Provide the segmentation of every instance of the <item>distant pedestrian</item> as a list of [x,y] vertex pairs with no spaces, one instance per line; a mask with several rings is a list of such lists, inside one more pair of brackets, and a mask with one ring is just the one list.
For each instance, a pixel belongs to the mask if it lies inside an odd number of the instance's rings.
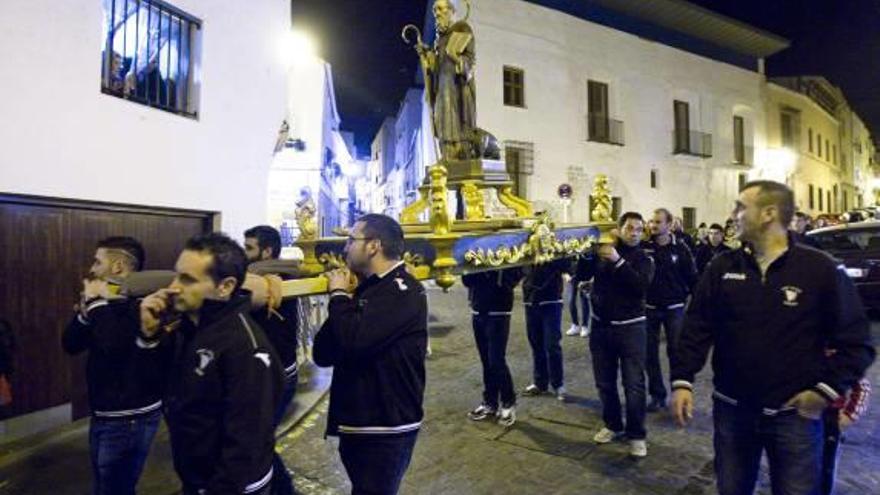
[[707,243],[702,245],[698,246],[695,256],[698,273],[701,275],[703,274],[710,261],[720,254],[731,250],[724,242],[724,234],[723,227],[719,224],[715,223],[710,226],[707,237]]

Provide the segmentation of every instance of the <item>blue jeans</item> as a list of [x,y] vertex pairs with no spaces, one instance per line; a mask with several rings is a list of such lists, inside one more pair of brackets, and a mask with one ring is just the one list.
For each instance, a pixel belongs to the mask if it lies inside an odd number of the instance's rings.
[[683,327],[684,317],[684,307],[672,309],[647,309],[647,345],[646,368],[648,380],[648,389],[651,396],[655,399],[663,401],[667,396],[667,391],[664,381],[659,354],[661,324],[666,334],[667,349],[667,356],[671,363],[679,341]]
[[161,418],[161,410],[130,418],[107,418],[91,417],[89,436],[90,453],[93,469],[94,495],[134,495],[137,483],[141,474]]
[[546,390],[549,384],[556,388],[563,386],[564,382],[562,349],[560,344],[561,338],[561,325],[562,303],[551,303],[541,305],[537,304],[525,306],[527,332],[528,340],[532,350],[533,358],[533,382],[539,389]]
[[[280,455],[276,452],[273,457],[273,474],[270,493],[273,495],[291,495],[294,493],[292,479]],[[277,428],[280,424],[290,404],[295,397],[298,380],[298,376],[295,374],[286,379],[282,393],[282,397],[275,412],[274,419],[274,424]]]
[[[589,326],[591,323],[591,305],[589,295],[586,291],[577,289],[577,284],[573,282],[571,285],[571,292],[569,302],[569,306],[570,316],[573,324],[581,326]],[[580,312],[578,308],[578,302],[580,302]]]
[[747,410],[716,399],[713,408],[714,428],[715,468],[719,495],[752,495],[756,483],[762,454],[766,450],[769,465],[772,490],[774,495],[819,495],[822,480],[823,426],[821,420],[804,419],[794,411],[786,411],[774,416],[765,415],[758,411]]
[[473,330],[483,370],[483,381],[484,385],[483,400],[485,405],[498,409],[499,402],[505,407],[509,407],[515,404],[516,398],[511,374],[506,361],[506,350],[509,336],[510,324],[510,315],[473,315]]
[[352,495],[393,495],[397,493],[401,482],[410,462],[418,432],[411,432],[399,435],[341,434],[339,438],[339,453],[352,485]]
[[[607,323],[595,321],[590,337],[589,345],[593,360],[593,371],[603,410],[603,420],[607,428],[616,432],[625,431],[629,439],[637,440],[646,438],[645,419],[646,411],[645,366],[646,334],[644,321],[627,325],[613,326]],[[617,383],[618,367],[620,367],[626,403],[626,424],[624,425]]]

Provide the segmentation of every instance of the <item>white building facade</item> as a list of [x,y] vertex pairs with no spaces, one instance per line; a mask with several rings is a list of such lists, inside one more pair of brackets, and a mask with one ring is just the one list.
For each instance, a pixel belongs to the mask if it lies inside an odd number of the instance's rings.
[[[5,96],[0,124],[0,191],[12,193],[220,212],[220,228],[238,238],[251,225],[264,222],[268,177],[278,130],[286,116],[286,66],[278,47],[290,29],[290,1],[260,0],[255,2],[174,0],[168,3],[185,17],[172,16],[163,10],[162,19],[193,19],[189,34],[178,44],[177,30],[151,39],[159,74],[150,81],[163,88],[157,96],[164,99],[168,88],[187,103],[172,111],[115,96],[114,80],[102,85],[102,74],[107,76],[107,29],[112,13],[98,1],[5,0],[0,21],[0,55],[4,61],[0,89]],[[111,43],[113,53],[137,68],[142,82],[150,77],[144,70],[146,23],[154,27],[157,3],[148,22],[146,7],[126,18],[122,6],[125,2],[116,1],[115,23],[118,29]],[[117,88],[121,91],[123,74],[120,70]],[[139,50],[132,47],[136,38],[142,43]],[[131,63],[137,52],[142,62]]]

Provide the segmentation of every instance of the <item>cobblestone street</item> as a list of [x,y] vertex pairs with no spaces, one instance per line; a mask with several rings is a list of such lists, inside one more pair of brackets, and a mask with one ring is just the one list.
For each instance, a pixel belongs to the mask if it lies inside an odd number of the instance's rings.
[[[590,439],[600,425],[599,404],[593,381],[586,340],[579,337],[564,337],[566,384],[571,398],[564,405],[551,396],[518,399],[518,423],[508,431],[493,423],[473,423],[465,414],[480,401],[481,373],[470,327],[465,291],[458,285],[447,295],[435,289],[430,291],[432,355],[429,359],[425,422],[401,493],[413,494],[545,494],[681,494],[693,495],[714,493],[712,462],[709,371],[704,371],[700,377],[694,423],[686,430],[679,429],[667,412],[648,415],[649,456],[641,461],[629,460],[624,442],[598,447]],[[336,450],[336,439],[324,439],[326,401],[282,440],[283,455],[296,474],[297,489],[306,494],[346,493],[350,488]],[[876,454],[880,444],[880,399],[874,395],[869,415],[849,431],[847,444],[843,445],[837,495],[863,495],[880,492],[880,470]],[[518,302],[514,314],[508,355],[517,390],[529,384],[531,373],[522,306]],[[870,371],[872,383],[880,383],[880,368],[876,364]],[[765,466],[759,493],[769,494]],[[564,317],[564,330],[570,324]]]

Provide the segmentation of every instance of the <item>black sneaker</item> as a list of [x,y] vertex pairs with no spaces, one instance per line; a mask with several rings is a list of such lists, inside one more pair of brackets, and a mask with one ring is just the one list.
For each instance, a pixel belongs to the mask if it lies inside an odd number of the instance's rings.
[[661,411],[667,407],[667,403],[665,398],[661,399],[657,398],[652,398],[648,404],[647,403],[646,411],[652,413]]
[[489,406],[485,404],[481,404],[473,410],[468,413],[468,418],[474,421],[480,421],[496,415],[496,409]]

